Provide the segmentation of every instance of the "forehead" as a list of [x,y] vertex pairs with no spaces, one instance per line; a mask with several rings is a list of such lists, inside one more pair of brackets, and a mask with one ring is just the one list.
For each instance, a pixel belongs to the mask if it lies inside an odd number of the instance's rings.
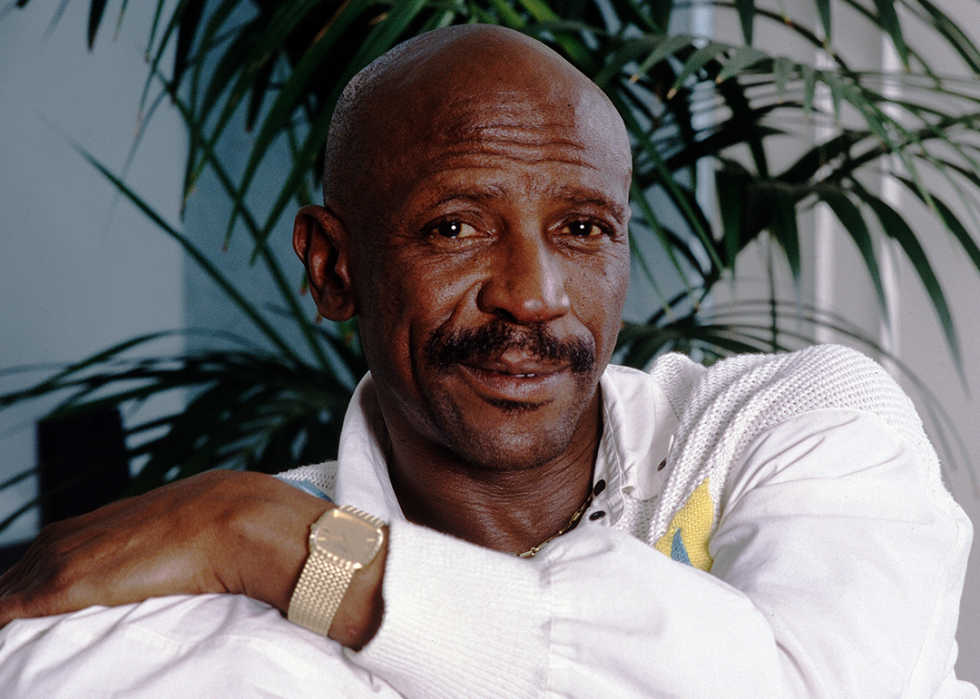
[[629,142],[622,121],[607,98],[591,81],[545,46],[514,33],[495,29],[433,32],[400,52],[357,83],[340,128],[332,128],[323,190],[329,207],[346,212],[349,223],[374,219],[415,184],[443,174],[484,168],[500,175],[546,168],[569,187],[581,180],[600,179],[589,186],[617,191],[615,199],[627,199],[631,166]]
[[434,96],[418,107],[422,117],[414,122],[409,133],[415,134],[417,151],[467,149],[484,144],[490,149],[511,146],[527,149],[527,157],[533,157],[536,149],[565,148],[568,157],[613,162],[616,155],[622,156],[621,148],[617,149],[615,123],[610,120],[607,107],[590,94],[555,95],[525,90],[499,88],[493,91],[470,92],[462,95]]
[[388,131],[392,137],[376,181],[394,198],[425,185],[428,190],[441,185],[448,189],[460,181],[524,181],[524,189],[559,197],[603,199],[623,208],[628,197],[631,164],[629,151],[623,148],[607,106],[590,94],[554,95],[500,88],[492,91],[472,91],[462,94],[415,96],[412,112],[420,118],[403,122],[402,128]]

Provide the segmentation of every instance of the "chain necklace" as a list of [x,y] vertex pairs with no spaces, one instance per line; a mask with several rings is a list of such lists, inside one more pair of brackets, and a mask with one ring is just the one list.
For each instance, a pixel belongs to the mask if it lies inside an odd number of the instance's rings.
[[605,484],[604,481],[599,481],[594,489],[590,489],[588,496],[566,524],[550,537],[539,544],[517,555],[522,558],[530,558],[534,556],[546,545],[560,536],[574,529],[577,525],[588,508],[591,504],[596,494],[602,490]]

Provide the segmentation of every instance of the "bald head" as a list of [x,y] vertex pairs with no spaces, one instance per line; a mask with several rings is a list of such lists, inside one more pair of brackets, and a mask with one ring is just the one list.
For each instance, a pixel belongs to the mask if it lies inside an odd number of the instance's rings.
[[432,31],[396,46],[352,78],[339,100],[329,131],[323,180],[324,202],[354,225],[362,210],[376,210],[373,199],[390,195],[385,175],[394,168],[407,177],[420,162],[419,155],[428,145],[446,140],[474,141],[486,136],[504,140],[515,139],[528,145],[564,137],[571,131],[589,141],[628,175],[631,163],[629,144],[623,122],[603,91],[550,48],[518,32],[491,25],[462,25]]
[[292,244],[307,268],[311,294],[322,316],[337,321],[357,316],[361,340],[395,452],[420,455],[419,464],[440,460],[492,470],[524,469],[585,454],[584,471],[590,471],[592,441],[599,433],[598,379],[613,352],[628,284],[631,153],[623,123],[604,93],[553,51],[519,33],[495,27],[466,26],[437,30],[395,48],[355,78],[345,92],[330,130],[324,181],[325,207],[307,206],[297,214]]

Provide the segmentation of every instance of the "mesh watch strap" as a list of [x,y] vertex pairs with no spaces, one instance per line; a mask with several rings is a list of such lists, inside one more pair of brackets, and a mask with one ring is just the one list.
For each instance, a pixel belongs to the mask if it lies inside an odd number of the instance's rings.
[[[386,525],[383,521],[348,505],[329,511],[311,527],[310,552],[290,600],[287,616],[289,620],[321,635],[327,635],[355,571],[372,560],[380,549],[384,539],[382,528]],[[339,536],[340,554],[329,551],[331,536]],[[327,542],[320,544],[315,543],[321,531],[327,535]],[[349,529],[351,523],[360,521],[353,531]],[[341,544],[345,538],[356,532],[354,537]],[[346,525],[342,522],[336,522],[335,518],[346,520]],[[350,555],[356,560],[345,560]]]
[[338,561],[328,561],[326,557],[313,550],[304,567],[291,598],[287,615],[289,620],[319,634],[326,636],[355,570],[350,564],[343,565]]

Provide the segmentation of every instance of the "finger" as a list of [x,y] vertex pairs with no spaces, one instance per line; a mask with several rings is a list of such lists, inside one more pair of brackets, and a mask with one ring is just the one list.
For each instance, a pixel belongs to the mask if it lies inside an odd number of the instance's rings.
[[35,541],[28,549],[23,557],[6,571],[0,578],[0,598],[11,595],[23,587],[25,578],[30,578],[32,572],[36,567],[41,556]]
[[70,611],[64,600],[64,596],[56,592],[58,585],[44,573],[41,564],[41,557],[35,554],[25,558],[6,574],[0,599],[0,629],[14,619],[48,616]]

